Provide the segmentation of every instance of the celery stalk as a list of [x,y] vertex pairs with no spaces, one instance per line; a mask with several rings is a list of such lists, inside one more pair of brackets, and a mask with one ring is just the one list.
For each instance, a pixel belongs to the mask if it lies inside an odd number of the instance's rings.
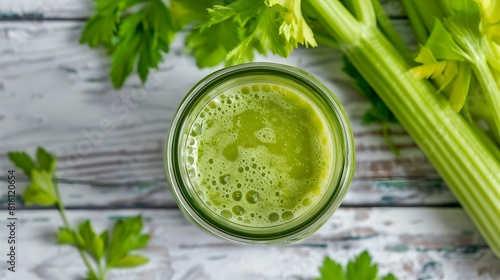
[[414,1],[410,0],[402,0],[402,3],[404,7],[409,18],[410,25],[411,25],[418,42],[425,42],[429,36],[430,32],[426,27],[423,20],[416,10],[415,6],[414,5]]
[[[500,164],[488,150],[480,139],[462,117],[454,111],[442,95],[436,95],[431,85],[427,82],[413,79],[409,74],[409,66],[394,47],[375,26],[367,26],[365,22],[358,22],[338,0],[307,0],[314,9],[319,20],[330,31],[333,38],[341,43],[342,49],[353,64],[379,95],[434,165],[482,234],[494,254],[500,257]],[[366,7],[373,7],[370,0],[358,0],[360,4]]]
[[399,34],[396,30],[393,24],[391,24],[390,20],[380,4],[379,0],[372,0],[373,8],[374,8],[378,27],[382,32],[408,63],[415,64],[413,56],[408,47],[403,40]]
[[427,30],[429,31],[433,29],[434,21],[436,17],[439,18],[443,17],[446,14],[441,6],[440,1],[432,0],[417,0],[412,2],[424,24]]

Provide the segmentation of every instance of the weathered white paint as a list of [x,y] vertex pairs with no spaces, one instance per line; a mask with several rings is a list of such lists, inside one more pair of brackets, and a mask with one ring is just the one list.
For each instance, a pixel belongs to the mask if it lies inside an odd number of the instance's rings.
[[[137,269],[113,271],[107,279],[132,280],[138,279],[159,280],[170,279],[174,280],[237,279],[245,280],[264,279],[274,280],[287,279],[310,279],[318,275],[318,268],[326,254],[343,263],[364,250],[368,250],[378,264],[382,273],[393,272],[401,279],[466,280],[491,280],[500,278],[500,261],[492,255],[462,210],[438,208],[406,208],[402,209],[360,208],[356,209],[340,209],[318,232],[298,243],[286,246],[240,246],[231,244],[208,235],[188,223],[177,210],[69,211],[69,218],[73,224],[89,218],[99,231],[111,227],[113,218],[141,214],[146,220],[145,231],[153,235],[150,245],[140,252],[151,259],[151,263]],[[85,269],[77,253],[73,248],[55,245],[54,234],[58,226],[62,225],[61,220],[55,211],[19,211],[18,244],[18,271],[14,274],[5,271],[5,263],[1,264],[0,280],[59,280],[78,279],[84,275]],[[3,245],[0,254],[5,254]]]

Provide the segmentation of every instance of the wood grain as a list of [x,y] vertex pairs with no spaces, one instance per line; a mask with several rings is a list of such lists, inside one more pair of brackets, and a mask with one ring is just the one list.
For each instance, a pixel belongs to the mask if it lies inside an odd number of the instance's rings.
[[[140,253],[151,258],[151,263],[137,269],[112,271],[108,279],[188,280],[263,279],[275,280],[310,279],[318,275],[318,268],[326,255],[343,263],[364,250],[368,250],[380,267],[381,273],[394,272],[399,279],[420,279],[487,280],[500,278],[500,261],[494,257],[461,209],[425,208],[386,209],[382,208],[362,208],[358,209],[340,209],[318,232],[298,243],[286,246],[239,246],[212,237],[187,222],[177,210],[69,211],[69,218],[73,224],[90,218],[99,231],[109,227],[116,218],[141,214],[146,219],[145,230],[153,236],[150,245]],[[19,211],[18,244],[18,270],[15,275],[0,272],[0,280],[59,280],[78,279],[84,275],[84,267],[77,253],[73,248],[55,245],[54,233],[61,220],[55,211]]]
[[[183,54],[182,37],[178,39],[158,71],[152,74],[151,79],[145,87],[141,87],[137,77],[133,77],[125,87],[118,91],[113,90],[108,79],[109,60],[102,51],[94,51],[77,43],[82,26],[80,22],[42,22],[32,37],[28,36],[30,27],[25,23],[3,23],[0,27],[0,69],[0,124],[3,128],[0,132],[0,166],[5,169],[10,167],[4,154],[10,150],[20,149],[32,152],[40,144],[55,153],[59,159],[59,177],[64,179],[106,184],[147,182],[163,180],[162,150],[166,133],[173,115],[185,93],[200,79],[215,69],[197,69],[191,57]],[[357,149],[357,178],[415,177],[438,178],[437,174],[410,137],[398,125],[390,126],[391,137],[402,154],[398,160],[382,138],[381,126],[365,126],[361,124],[361,118],[368,105],[351,86],[343,73],[340,53],[329,48],[321,48],[310,50],[300,48],[288,59],[276,57],[258,57],[258,61],[270,61],[290,64],[309,71],[325,83],[339,98],[344,105],[350,117]],[[397,25],[403,34],[410,29],[403,20]]]
[[[89,0],[84,1],[78,0],[17,0],[15,1],[0,1],[0,18],[9,19],[18,19],[28,21],[35,19],[64,19],[87,18],[91,13],[94,6],[93,1]],[[393,17],[401,17],[405,15],[404,10],[399,0],[380,0],[389,15]]]

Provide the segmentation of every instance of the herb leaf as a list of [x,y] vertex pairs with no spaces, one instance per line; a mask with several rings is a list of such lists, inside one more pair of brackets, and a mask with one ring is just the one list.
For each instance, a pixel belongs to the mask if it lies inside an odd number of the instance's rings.
[[133,267],[142,265],[148,262],[150,260],[149,259],[143,256],[137,255],[128,255],[118,260],[113,263],[113,267],[118,267],[116,268],[123,267]]
[[320,269],[321,276],[320,278],[316,278],[316,280],[345,280],[344,272],[341,264],[338,263],[334,261],[328,257],[326,257],[323,262],[323,266]]
[[391,273],[387,275],[382,278],[381,280],[397,280],[397,278]]
[[114,267],[120,264],[123,258],[127,256],[129,252],[135,250],[139,249],[143,247],[148,243],[150,236],[145,234],[140,234],[143,226],[142,220],[140,216],[135,217],[119,221],[115,224],[111,241],[109,248],[107,263],[109,267]]
[[452,36],[446,29],[443,25],[440,20],[436,19],[434,25],[433,29],[425,45],[432,53],[437,60],[448,60],[463,61],[466,55],[454,40]]
[[82,247],[83,245],[83,239],[76,232],[71,229],[64,227],[60,227],[58,232],[57,235],[57,240],[59,244],[62,244],[73,245],[77,247]]
[[95,0],[96,4],[96,14],[88,19],[81,36],[80,43],[86,43],[93,47],[100,45],[105,46],[109,51],[112,47],[112,41],[118,29],[118,24],[120,20],[120,15],[123,9],[127,7],[127,3],[133,1],[124,1],[102,0]]
[[314,280],[375,280],[379,279],[384,280],[398,280],[393,274],[389,274],[381,278],[378,277],[378,268],[376,264],[372,264],[372,259],[368,252],[364,251],[353,260],[349,261],[345,270],[342,267],[339,263],[335,261],[330,259],[329,257],[325,257],[322,267],[319,269],[321,276]]
[[36,156],[38,164],[40,169],[44,170],[52,175],[55,171],[56,165],[56,160],[54,156],[46,151],[46,150],[40,147],[38,147],[36,152]]
[[24,201],[27,205],[37,204],[45,206],[50,206],[55,204],[58,202],[58,198],[56,194],[52,180],[52,174],[44,170],[32,169],[31,172],[31,182],[25,191],[22,196]]
[[364,251],[358,256],[353,260],[349,261],[347,268],[347,279],[366,280],[371,280],[376,279],[378,270],[378,268],[375,264],[371,264],[372,260],[371,257],[367,251]]
[[[92,47],[105,46],[112,57],[111,78],[115,88],[120,88],[131,73],[136,68],[142,82],[146,82],[150,69],[157,69],[164,53],[169,52],[169,46],[178,28],[174,22],[170,11],[162,0],[124,0],[120,1],[106,0],[96,0],[96,14],[88,20],[82,33],[80,43],[85,43]],[[140,3],[144,3],[138,11],[131,14],[125,13],[128,9],[133,8]]]
[[79,232],[84,242],[84,247],[98,263],[103,256],[104,252],[104,242],[100,236],[96,235],[92,226],[88,219],[79,225]]
[[35,163],[31,158],[26,152],[9,152],[8,155],[9,158],[14,165],[19,168],[24,172],[27,177],[31,178],[31,170],[32,170],[36,168]]

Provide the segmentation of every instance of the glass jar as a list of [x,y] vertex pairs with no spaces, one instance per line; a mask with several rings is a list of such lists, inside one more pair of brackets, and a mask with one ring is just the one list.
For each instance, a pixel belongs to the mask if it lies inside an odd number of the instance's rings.
[[[174,198],[185,217],[200,228],[218,237],[238,243],[249,244],[281,244],[293,242],[307,236],[323,225],[339,206],[345,196],[353,176],[355,164],[354,144],[351,128],[343,108],[335,96],[318,80],[304,71],[293,67],[271,63],[249,63],[223,69],[210,74],[193,87],[184,99],[174,117],[167,137],[164,154],[164,162],[167,178]],[[319,163],[300,162],[287,159],[288,154],[294,158],[294,152],[285,152],[281,155],[267,154],[263,158],[251,153],[266,153],[272,149],[283,151],[293,141],[316,141],[314,131],[320,131],[329,137],[322,136],[321,152],[314,156],[302,152],[302,157]],[[281,134],[275,135],[271,128],[263,128],[257,132],[272,130],[268,136],[247,132],[259,124],[263,125],[271,119],[280,123],[281,131],[291,132],[289,136],[280,138]],[[222,149],[209,145],[217,145],[227,137],[232,139],[234,154],[225,154],[228,144],[219,157],[210,158],[210,165],[202,158],[207,151]],[[250,161],[250,156],[257,173],[270,179],[264,183],[253,182],[256,172],[249,167],[235,167],[242,162]],[[209,112],[214,116],[229,108],[239,114],[207,120]],[[242,114],[246,112],[258,116],[245,124],[240,124]],[[240,192],[241,182],[247,187],[260,186],[259,190]],[[298,109],[290,115],[283,115],[295,102]],[[223,127],[231,127],[217,134],[203,134]],[[220,177],[203,172],[210,169],[219,170]],[[274,201],[284,209],[274,211]],[[235,109],[244,106],[255,108],[251,110]],[[319,179],[306,177],[321,173]],[[278,164],[281,159],[294,164]],[[325,128],[312,131],[308,130],[315,126]],[[241,125],[246,126],[237,131],[231,129]],[[269,161],[258,161],[270,157],[274,158]],[[271,198],[270,193],[276,193],[277,198]],[[308,110],[303,119],[299,115]],[[244,134],[253,139],[240,138]],[[300,154],[301,146],[294,149]],[[244,177],[239,173],[250,172]],[[305,121],[311,119],[311,125]]]

